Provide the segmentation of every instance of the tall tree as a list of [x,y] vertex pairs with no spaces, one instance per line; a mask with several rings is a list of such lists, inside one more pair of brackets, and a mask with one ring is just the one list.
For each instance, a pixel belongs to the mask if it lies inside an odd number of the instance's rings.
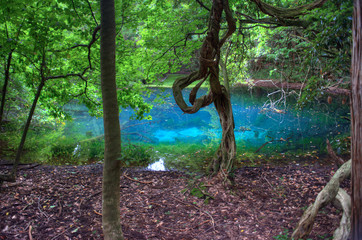
[[[30,86],[34,92],[34,98],[25,124],[23,130],[22,135],[16,155],[11,173],[6,175],[0,175],[0,183],[3,181],[15,181],[17,169],[22,153],[33,116],[38,103],[42,96],[47,101],[44,101],[50,110],[59,111],[60,104],[69,101],[69,98],[73,98],[73,93],[78,93],[79,88],[76,85],[85,85],[85,89],[87,88],[87,81],[83,76],[91,69],[90,52],[91,47],[96,40],[96,34],[100,28],[97,26],[93,32],[92,39],[88,44],[82,44],[74,45],[76,41],[82,41],[89,36],[89,32],[84,33],[80,31],[76,33],[70,34],[71,31],[80,29],[89,22],[83,22],[78,25],[72,24],[63,18],[71,18],[78,15],[69,10],[71,3],[67,2],[69,5],[52,1],[46,2],[30,1],[25,4],[22,2],[18,2],[24,13],[24,25],[21,30],[25,32],[20,39],[16,38],[16,49],[22,61],[16,62],[24,67],[22,69],[26,77],[26,85]],[[47,96],[43,96],[43,92],[46,87],[46,83],[53,79],[57,79],[52,86],[48,86],[46,90]],[[64,50],[59,49],[59,43],[57,40],[61,41],[65,45],[72,45]],[[81,89],[79,96],[83,94],[87,95],[86,90]],[[63,42],[65,36],[69,37],[70,35],[73,37]],[[8,25],[16,25],[17,21],[13,22],[9,22]],[[64,86],[69,86],[66,91],[64,91]],[[84,61],[88,57],[88,61]]]
[[[229,94],[224,86],[220,84],[219,75],[219,65],[221,49],[226,40],[232,35],[236,28],[235,21],[232,16],[228,0],[213,0],[212,7],[210,13],[208,31],[200,51],[199,70],[194,72],[187,76],[176,80],[173,85],[173,92],[176,103],[184,113],[194,113],[198,111],[202,108],[213,103],[219,115],[222,129],[222,139],[218,150],[213,160],[211,168],[215,174],[219,174],[224,180],[228,176],[233,167],[233,163],[236,151],[236,147],[234,131],[234,122],[230,98]],[[182,94],[182,89],[188,86],[195,81],[200,81],[192,90],[188,99],[193,106],[188,106],[184,100]],[[208,79],[210,86],[210,90],[208,94],[196,99],[197,92],[201,85]],[[221,38],[219,37],[222,20],[222,13],[225,12],[227,24],[227,30]]]
[[351,155],[352,157],[352,231],[352,240],[362,240],[362,0],[355,0],[354,3],[353,28],[353,38],[352,61],[352,72],[351,111],[352,131],[351,135],[352,143]]
[[123,239],[120,221],[120,191],[119,184],[121,165],[120,157],[121,149],[119,114],[117,99],[116,80],[116,66],[115,62],[116,48],[115,39],[116,35],[115,14],[115,9],[114,0],[101,0],[101,80],[103,107],[104,132],[105,138],[105,147],[103,173],[102,204],[102,221],[104,236],[106,240]]
[[[211,165],[211,169],[214,174],[220,175],[224,178],[228,176],[233,167],[236,148],[234,132],[234,123],[229,94],[226,87],[221,84],[219,78],[219,66],[222,53],[221,49],[225,42],[233,33],[236,29],[236,22],[234,19],[227,0],[214,0],[210,9],[201,3],[201,6],[210,11],[209,23],[206,36],[200,51],[199,70],[192,73],[188,76],[176,80],[173,86],[174,97],[177,104],[185,113],[194,113],[198,111],[203,107],[214,103],[216,109],[219,115],[222,131],[222,137],[221,142]],[[326,0],[317,0],[312,3],[292,8],[286,8],[276,7],[259,0],[252,0],[256,5],[257,9],[253,12],[262,12],[268,17],[261,19],[256,19],[239,12],[238,25],[249,24],[262,24],[271,25],[275,27],[284,26],[296,26],[303,27],[309,23],[300,18],[307,13],[305,12],[316,8],[322,6]],[[200,81],[193,89],[190,94],[189,99],[191,106],[187,105],[182,96],[182,90],[195,81]],[[210,86],[210,90],[208,94],[196,99],[197,92],[201,86],[207,79]],[[237,2],[232,9],[244,9],[243,3]],[[221,16],[224,11],[227,26],[224,26],[225,22]],[[224,33],[220,39],[220,29],[223,29]],[[222,67],[226,70],[226,66]]]
[[14,52],[17,47],[24,23],[24,16],[21,16],[21,6],[22,5],[15,1],[11,4],[1,2],[1,18],[2,24],[0,24],[0,57],[4,57],[4,83],[2,87],[1,95],[0,114],[0,126],[4,116],[4,111],[6,99],[7,99],[8,87],[10,80],[10,75],[13,63],[13,58]]

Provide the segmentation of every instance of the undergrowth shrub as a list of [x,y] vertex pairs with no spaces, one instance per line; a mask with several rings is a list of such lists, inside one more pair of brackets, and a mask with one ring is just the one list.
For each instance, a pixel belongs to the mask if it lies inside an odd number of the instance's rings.
[[197,144],[186,144],[168,145],[164,144],[156,147],[159,153],[165,160],[165,162],[168,168],[188,171],[193,172],[206,172],[208,167],[217,148],[218,147],[209,145],[208,146]]
[[146,166],[152,162],[153,162],[154,158],[154,151],[152,147],[145,145],[141,145],[129,144],[125,146],[122,146],[121,155],[122,153],[121,158],[123,165],[124,166],[128,167],[133,166]]

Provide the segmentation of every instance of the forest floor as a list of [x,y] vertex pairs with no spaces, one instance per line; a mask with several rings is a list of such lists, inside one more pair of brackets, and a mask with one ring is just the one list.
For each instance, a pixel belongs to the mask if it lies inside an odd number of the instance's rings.
[[[331,163],[321,162],[311,164],[307,162],[293,163],[286,165],[265,165],[261,167],[245,167],[237,170],[235,174],[235,185],[231,188],[226,188],[220,183],[216,183],[207,177],[197,178],[188,174],[174,171],[156,172],[134,169],[125,170],[120,179],[121,199],[120,203],[122,224],[125,238],[138,240],[147,239],[153,240],[160,239],[202,239],[206,240],[217,239],[276,239],[285,239],[288,234],[290,235],[307,206],[313,202],[316,196],[329,180],[337,168]],[[22,165],[16,183],[3,183],[0,194],[1,211],[0,239],[102,239],[101,213],[102,164],[78,166]],[[318,214],[310,239],[330,239],[339,223],[340,212],[332,206],[328,206]],[[2,165],[0,173],[5,171],[11,167]],[[343,187],[349,190],[349,182],[344,182]],[[203,198],[210,199],[207,204]]]

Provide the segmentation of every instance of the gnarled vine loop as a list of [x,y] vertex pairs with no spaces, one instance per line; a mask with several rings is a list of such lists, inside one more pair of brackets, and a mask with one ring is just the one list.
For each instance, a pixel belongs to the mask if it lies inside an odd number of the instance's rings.
[[[176,102],[183,112],[188,113],[194,113],[198,111],[202,108],[213,103],[219,115],[222,129],[222,137],[220,145],[211,165],[211,169],[213,173],[222,173],[224,179],[231,170],[233,165],[233,160],[235,156],[236,148],[234,132],[234,122],[230,98],[229,94],[225,87],[220,84],[219,77],[219,70],[220,50],[222,46],[233,33],[236,29],[236,25],[229,6],[228,0],[214,0],[210,14],[208,30],[207,34],[200,50],[199,66],[199,70],[194,72],[187,76],[177,79],[173,85],[173,94]],[[200,82],[191,90],[189,97],[190,107],[183,98],[182,90],[196,81]],[[197,93],[201,86],[208,78],[210,91],[206,94],[196,99]],[[228,28],[220,40],[220,31],[223,11],[225,13]]]

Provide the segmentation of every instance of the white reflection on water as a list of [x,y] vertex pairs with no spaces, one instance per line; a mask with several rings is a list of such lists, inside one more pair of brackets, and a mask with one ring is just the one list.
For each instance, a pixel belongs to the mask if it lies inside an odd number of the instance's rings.
[[149,165],[147,168],[147,170],[156,171],[165,171],[167,170],[164,165],[164,158],[160,158],[157,162],[154,163]]

